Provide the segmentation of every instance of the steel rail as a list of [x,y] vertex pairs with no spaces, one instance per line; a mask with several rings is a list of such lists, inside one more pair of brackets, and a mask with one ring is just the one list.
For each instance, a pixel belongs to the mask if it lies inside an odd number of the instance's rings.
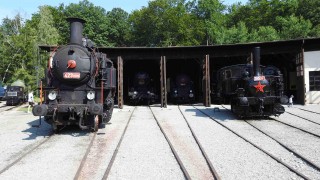
[[184,119],[192,134],[192,135],[194,138],[200,150],[206,161],[207,165],[208,165],[211,172],[213,176],[216,180],[220,180],[221,179],[219,175],[212,164],[212,163],[209,158],[203,147],[200,142],[193,130],[191,126],[186,118],[184,114],[180,108],[180,106],[178,106],[178,108]]
[[168,143],[170,147],[170,148],[174,155],[184,175],[187,180],[191,180],[192,179],[186,169],[178,154],[174,148],[174,147],[164,130],[161,125],[158,119],[157,119],[150,106],[149,107],[149,108],[153,115],[154,119],[155,119],[157,124],[161,131]]
[[107,179],[109,175],[114,162],[117,155],[122,142],[124,138],[124,136],[127,130],[129,124],[132,118],[133,112],[135,111],[136,107],[132,110],[132,111],[130,115],[129,119],[126,125],[124,130],[123,131],[121,137],[113,154],[111,159],[105,172],[102,178],[104,180],[106,180]]
[[84,164],[85,164],[90,151],[92,146],[97,134],[97,132],[94,132],[94,134],[90,141],[90,142],[86,150],[86,152],[84,156],[81,161],[80,165],[75,175],[74,180],[76,180],[80,179],[81,172],[84,166]]

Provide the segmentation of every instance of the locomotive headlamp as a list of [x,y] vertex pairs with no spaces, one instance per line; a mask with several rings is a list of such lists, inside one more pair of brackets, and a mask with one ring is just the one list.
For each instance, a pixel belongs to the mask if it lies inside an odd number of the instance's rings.
[[55,91],[50,91],[48,95],[48,98],[51,100],[55,100],[57,96],[57,92]]
[[93,91],[89,91],[87,94],[87,99],[89,100],[93,100],[95,97],[95,93]]

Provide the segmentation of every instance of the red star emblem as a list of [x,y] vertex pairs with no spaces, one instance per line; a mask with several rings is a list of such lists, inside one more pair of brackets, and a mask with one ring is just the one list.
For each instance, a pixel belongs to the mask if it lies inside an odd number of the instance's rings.
[[263,88],[267,85],[261,85],[260,81],[259,80],[258,85],[254,85],[255,89],[256,87],[256,92],[260,91],[263,92],[264,92],[264,89]]

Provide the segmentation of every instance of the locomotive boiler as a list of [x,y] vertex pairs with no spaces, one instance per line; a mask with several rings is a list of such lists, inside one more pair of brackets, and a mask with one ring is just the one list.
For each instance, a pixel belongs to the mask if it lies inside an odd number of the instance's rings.
[[135,105],[140,104],[148,104],[154,103],[157,97],[157,96],[155,93],[154,89],[150,75],[146,72],[140,71],[142,72],[137,72],[134,77],[133,83],[134,84],[130,85],[128,95],[130,103]]
[[217,71],[217,86],[215,90],[215,97],[220,99],[223,102],[230,102],[231,106],[231,111],[240,117],[271,116],[271,115],[278,116],[286,111],[281,104],[288,101],[287,97],[283,95],[284,89],[283,76],[278,68],[273,66],[260,66],[260,47],[255,47],[253,51],[253,64],[241,64],[224,67]]
[[177,75],[171,85],[170,90],[170,99],[175,103],[190,103],[194,102],[195,98],[194,93],[193,82],[188,75],[182,73],[182,74]]
[[92,41],[82,36],[83,28],[85,21],[78,18],[66,18],[70,23],[70,40],[69,44],[58,48],[48,62],[48,67],[46,77],[46,85],[40,88],[44,97],[43,103],[33,107],[33,114],[36,116],[44,116],[45,121],[51,125],[56,132],[62,127],[68,125],[76,124],[82,129],[90,129],[96,132],[101,125],[110,121],[112,115],[116,85],[116,71],[111,60],[107,58],[106,54],[99,52]]

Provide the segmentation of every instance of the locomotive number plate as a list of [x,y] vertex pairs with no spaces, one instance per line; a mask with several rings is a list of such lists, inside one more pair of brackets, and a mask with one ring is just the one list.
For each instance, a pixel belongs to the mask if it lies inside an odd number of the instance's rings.
[[254,81],[261,81],[265,80],[265,76],[254,76]]
[[63,74],[63,78],[66,79],[80,79],[80,72],[64,72]]

